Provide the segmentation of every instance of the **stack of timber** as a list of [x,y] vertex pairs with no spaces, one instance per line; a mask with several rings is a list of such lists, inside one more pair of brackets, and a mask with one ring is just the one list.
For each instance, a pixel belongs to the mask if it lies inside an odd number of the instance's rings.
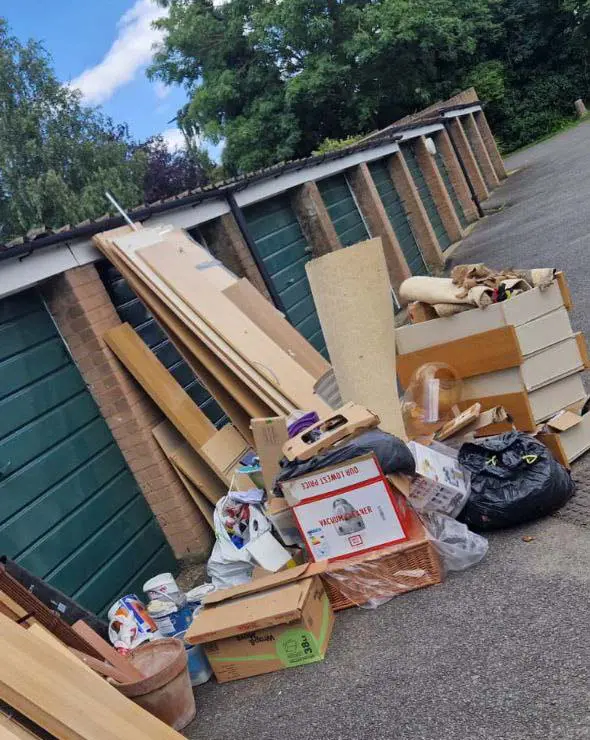
[[149,228],[120,228],[94,236],[94,243],[121,274],[167,335],[200,381],[226,414],[231,423],[218,431],[129,325],[124,324],[106,333],[105,342],[163,412],[167,422],[154,431],[154,435],[192,498],[210,524],[213,506],[230,484],[241,491],[253,486],[247,476],[234,476],[235,467],[254,444],[250,420],[288,414],[299,409],[324,413],[330,409],[314,391],[314,383],[331,368],[326,361],[246,279],[239,280],[183,231],[167,227]]

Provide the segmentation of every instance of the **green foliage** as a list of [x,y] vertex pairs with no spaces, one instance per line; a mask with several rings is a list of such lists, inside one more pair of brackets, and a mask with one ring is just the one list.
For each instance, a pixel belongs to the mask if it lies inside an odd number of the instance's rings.
[[317,149],[312,152],[313,155],[319,155],[342,149],[353,145],[363,138],[362,134],[355,136],[351,136],[344,139],[333,139],[327,138],[321,142]]

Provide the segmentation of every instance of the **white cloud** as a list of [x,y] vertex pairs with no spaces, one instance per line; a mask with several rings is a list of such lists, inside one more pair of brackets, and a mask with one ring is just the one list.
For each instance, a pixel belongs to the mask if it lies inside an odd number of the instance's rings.
[[160,100],[164,100],[172,93],[172,88],[166,85],[162,81],[158,80],[154,84],[154,90],[156,97]]
[[162,135],[169,149],[173,150],[186,148],[186,144],[184,136],[181,131],[177,128],[170,128],[163,131]]
[[[86,101],[91,104],[100,104],[111,98],[116,90],[132,81],[139,70],[150,62],[153,54],[153,47],[162,40],[162,32],[151,27],[154,21],[166,15],[166,9],[159,7],[151,0],[137,0],[134,4],[119,20],[117,26],[117,35],[111,46],[101,61],[95,66],[87,69],[70,83],[71,87],[80,89]],[[156,95],[162,99],[166,95],[160,95],[156,86]]]

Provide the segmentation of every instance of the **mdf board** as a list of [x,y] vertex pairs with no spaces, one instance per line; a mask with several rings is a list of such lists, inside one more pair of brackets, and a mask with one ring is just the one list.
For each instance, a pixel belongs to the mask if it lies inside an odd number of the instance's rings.
[[225,295],[267,335],[316,380],[330,369],[330,365],[318,351],[290,324],[278,310],[274,308],[246,278],[242,278],[223,291]]
[[191,497],[212,530],[215,531],[214,519],[213,515],[214,509],[213,505],[208,500],[176,464],[172,460],[175,471]]
[[380,417],[382,429],[405,439],[395,375],[395,331],[393,305],[388,272],[380,238],[351,247],[333,252],[311,262],[307,268],[310,281],[328,344],[335,374],[343,403],[352,401],[369,409]]
[[432,345],[454,340],[507,325],[522,326],[561,308],[565,305],[558,281],[554,281],[544,292],[536,288],[503,302],[494,304],[484,309],[473,309],[450,317],[440,318],[408,326],[398,328],[396,334],[397,350],[403,354],[423,349]]
[[0,617],[0,698],[18,711],[61,740],[119,740],[124,737],[130,740],[143,740],[150,738],[161,740],[182,738],[179,734],[121,694],[118,690],[82,665],[76,665],[70,658],[6,618]]
[[[468,408],[477,402],[481,403],[482,412],[493,408],[497,406],[502,406],[507,412],[511,418],[514,425],[518,430],[528,432],[534,432],[536,428],[536,424],[526,391],[491,395],[484,397],[468,397],[460,402],[459,407],[462,411]],[[499,423],[486,428],[486,435],[499,434],[511,430],[511,423]]]
[[227,485],[198,455],[168,420],[164,420],[151,431],[153,435],[167,457],[184,473],[213,505],[227,493]]
[[426,180],[417,160],[412,142],[404,145],[400,148],[419,194],[440,246],[443,251],[447,249],[451,244],[450,238],[443,224],[435,201],[427,184]]
[[566,339],[573,336],[569,315],[565,307],[561,307],[543,316],[516,327],[516,332],[523,356],[531,355]]
[[536,421],[539,422],[545,421],[563,409],[574,404],[583,401],[586,397],[586,395],[580,372],[575,374],[557,381],[544,387],[529,393],[529,401]]
[[399,355],[397,362],[398,377],[403,388],[407,388],[414,372],[425,363],[442,362],[452,366],[461,378],[466,378],[508,368],[519,366],[523,360],[514,327],[505,326],[496,329],[442,344],[438,344],[415,352]]
[[571,337],[525,358],[521,368],[521,372],[526,389],[531,391],[553,382],[558,379],[570,375],[583,369],[584,363],[576,337]]
[[177,569],[175,558],[86,385],[37,293],[30,290],[0,301],[0,540],[2,553],[97,614],[103,613],[121,593],[141,589],[144,568],[149,571]]
[[[206,323],[199,314],[178,295],[138,254],[133,243],[138,236],[134,234],[122,239],[117,240],[120,255],[141,280],[145,281],[158,296],[196,336],[210,351],[219,356],[220,360],[224,363],[266,403],[270,405],[276,413],[291,412],[294,408],[274,385],[254,367],[244,361],[243,357]],[[221,293],[216,293],[224,298]]]
[[556,446],[559,445],[567,462],[566,465],[574,461],[579,457],[590,449],[590,414],[586,413],[578,424],[564,431],[558,433],[542,435],[542,442],[547,443],[544,437],[554,437],[556,440]]
[[462,205],[453,186],[445,164],[440,152],[437,151],[434,157],[435,162],[450,198],[454,209],[462,227],[465,229],[469,223],[466,219]]
[[345,174],[339,174],[316,182],[325,206],[342,246],[350,246],[364,240],[370,239],[371,236],[356,202],[347,180]]
[[294,211],[290,203],[289,194],[266,200],[243,209],[248,228],[254,243],[253,247],[259,260],[263,263],[269,279],[279,297],[286,318],[315,349],[327,358],[326,346],[304,266],[312,259],[312,250],[304,236]]
[[369,170],[379,195],[412,275],[430,275],[429,270],[414,235],[402,201],[397,192],[388,170],[385,160],[377,160],[368,164]]
[[[108,242],[99,237],[94,240],[103,252],[125,277],[127,281],[149,310],[155,321],[163,327],[172,344],[199,378],[231,420],[244,434],[248,434],[249,419],[258,414],[263,408],[271,408],[254,395],[249,387],[214,353],[198,339],[159,296],[137,277],[123,255],[116,252]],[[198,404],[202,410],[206,411],[205,407]],[[170,371],[177,380],[175,374]]]
[[188,272],[186,261],[182,253],[167,248],[165,243],[137,250],[140,256],[184,302],[191,306],[209,327],[240,354],[246,364],[256,368],[258,372],[280,391],[282,395],[297,407],[304,409],[325,410],[325,405],[313,394],[313,378],[267,336],[224,295],[210,286],[205,277],[196,270]]

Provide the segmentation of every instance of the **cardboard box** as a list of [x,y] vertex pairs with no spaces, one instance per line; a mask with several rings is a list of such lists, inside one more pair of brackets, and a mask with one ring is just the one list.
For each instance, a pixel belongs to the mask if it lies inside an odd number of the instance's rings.
[[334,616],[327,594],[318,574],[324,567],[307,564],[270,576],[259,578],[242,586],[215,592],[205,599],[205,609],[196,616],[184,637],[191,644],[202,644],[217,680],[223,682],[249,677],[292,667],[318,662],[324,659],[333,626]]
[[285,546],[304,546],[292,509],[284,498],[274,497],[267,503],[265,513]]
[[396,330],[396,342],[399,353],[404,354],[449,341],[460,339],[471,335],[509,325],[519,327],[564,307],[564,299],[557,281],[554,281],[545,291],[536,288],[503,302],[492,305],[483,310],[477,308],[449,317],[441,318],[401,327]]
[[457,516],[465,504],[469,494],[469,482],[467,472],[457,463],[458,452],[443,444],[434,441],[430,447],[414,442],[409,442],[408,446],[416,462],[416,471],[417,475],[411,482],[408,498],[414,507],[419,511],[437,511],[453,517]]
[[279,462],[283,455],[282,447],[289,438],[288,433],[286,416],[277,416],[279,417],[259,418],[252,419],[250,426],[253,434],[256,451],[260,460],[264,484],[268,497],[272,496],[274,481],[280,469]]
[[382,477],[382,472],[374,455],[370,453],[299,477],[294,479],[281,482],[281,489],[288,503],[292,506],[316,496],[333,493],[345,487],[365,483]]
[[362,483],[308,499],[294,507],[293,511],[308,552],[313,561],[345,559],[405,541],[407,536],[396,500],[386,479],[382,476],[372,482]]

